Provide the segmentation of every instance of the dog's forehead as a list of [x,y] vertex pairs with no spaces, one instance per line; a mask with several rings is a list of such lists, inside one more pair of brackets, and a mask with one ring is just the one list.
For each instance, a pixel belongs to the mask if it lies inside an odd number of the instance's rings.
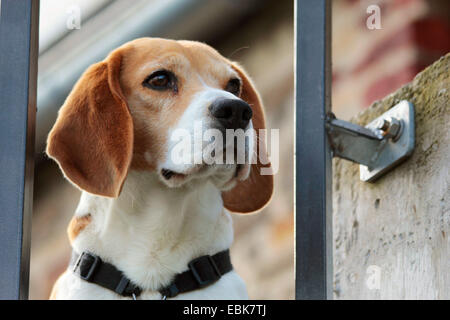
[[137,71],[139,70],[145,72],[153,69],[162,68],[166,68],[181,72],[197,72],[201,74],[206,74],[224,76],[236,75],[235,71],[227,60],[211,47],[203,43],[192,41],[179,41],[155,38],[143,38],[131,42],[124,46],[126,68],[131,68]]

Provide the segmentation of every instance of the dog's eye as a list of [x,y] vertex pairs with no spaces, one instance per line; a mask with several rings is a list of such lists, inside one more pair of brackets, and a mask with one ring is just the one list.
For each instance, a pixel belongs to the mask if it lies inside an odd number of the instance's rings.
[[176,79],[175,75],[171,72],[166,70],[161,70],[153,73],[144,80],[143,85],[143,86],[156,90],[164,90],[171,89],[175,91],[177,91]]
[[241,87],[241,83],[239,79],[235,78],[231,79],[231,81],[230,79],[225,88],[225,90],[237,96],[239,95]]

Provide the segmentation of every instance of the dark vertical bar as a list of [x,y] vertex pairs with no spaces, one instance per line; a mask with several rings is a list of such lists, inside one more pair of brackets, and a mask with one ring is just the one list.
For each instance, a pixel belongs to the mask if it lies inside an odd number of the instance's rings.
[[0,10],[0,244],[0,299],[28,299],[31,216],[33,191],[34,145],[36,104],[39,0],[2,0]]
[[331,154],[326,135],[325,124],[326,115],[330,110],[330,91],[331,79],[330,74],[331,48],[331,9],[329,0],[297,0],[295,9],[296,17],[296,150],[296,292],[296,299],[332,299],[332,240],[331,189]]

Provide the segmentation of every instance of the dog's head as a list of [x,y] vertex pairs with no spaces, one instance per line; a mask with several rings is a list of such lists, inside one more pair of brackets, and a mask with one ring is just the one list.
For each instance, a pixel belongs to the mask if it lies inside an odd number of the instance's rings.
[[[271,199],[273,185],[273,176],[261,174],[261,167],[270,168],[270,164],[263,164],[261,157],[266,157],[266,147],[259,139],[259,129],[265,129],[263,108],[258,94],[251,81],[241,67],[223,57],[209,46],[197,42],[142,38],[130,42],[115,50],[103,61],[93,65],[84,73],[73,89],[59,112],[58,118],[48,137],[47,154],[57,162],[65,175],[73,184],[90,193],[110,197],[118,197],[129,169],[155,171],[168,187],[178,187],[202,179],[210,179],[222,192],[225,207],[231,211],[244,213],[258,211]],[[242,145],[235,136],[228,136],[231,130],[245,134]]]

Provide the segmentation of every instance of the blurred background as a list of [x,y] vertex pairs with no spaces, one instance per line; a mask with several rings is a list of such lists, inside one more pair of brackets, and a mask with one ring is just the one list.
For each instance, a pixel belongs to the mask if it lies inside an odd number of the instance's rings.
[[[235,240],[231,252],[235,268],[247,284],[250,299],[294,299],[293,143],[294,139],[294,26],[293,21],[294,1],[288,0],[41,0],[40,21],[40,54],[39,58],[35,185],[32,235],[30,299],[47,299],[55,279],[66,269],[71,250],[66,234],[66,229],[79,199],[80,192],[65,180],[54,162],[48,160],[43,153],[47,134],[55,120],[57,112],[76,80],[89,65],[103,59],[109,51],[134,38],[149,36],[203,41],[213,46],[223,55],[242,64],[252,77],[263,98],[269,128],[280,129],[280,167],[275,179],[275,192],[271,204],[258,215],[234,216]],[[450,50],[450,2],[446,0],[333,0],[333,57],[333,110],[339,118],[348,119],[409,81],[423,68]],[[370,14],[366,8],[374,4],[380,8],[381,29],[369,29],[366,22]]]

